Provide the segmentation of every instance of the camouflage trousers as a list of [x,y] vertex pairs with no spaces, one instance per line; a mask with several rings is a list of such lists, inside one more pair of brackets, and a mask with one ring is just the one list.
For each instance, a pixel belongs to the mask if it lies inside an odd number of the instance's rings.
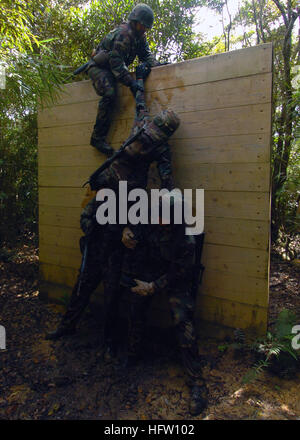
[[[192,382],[198,381],[202,383],[202,376],[196,336],[193,318],[194,310],[194,301],[189,292],[183,289],[182,291],[168,291],[168,298],[173,324],[175,328],[176,337],[180,352],[183,364],[188,375]],[[127,289],[127,293],[130,304],[128,332],[128,352],[129,356],[135,356],[141,353],[145,327],[147,316],[152,297],[144,297],[132,292]]]
[[113,74],[109,70],[100,68],[96,66],[94,66],[88,69],[88,75],[91,79],[95,90],[98,95],[102,97],[99,102],[95,125],[93,130],[92,137],[93,141],[97,142],[102,140],[106,137],[110,127],[112,119],[112,111],[115,103],[117,92],[117,83],[115,78]]
[[[103,336],[106,340],[115,337],[112,335],[113,327],[109,323],[114,322],[118,304],[119,284],[123,254],[123,250],[121,243],[106,235],[105,240],[101,240],[98,233],[97,239],[98,243],[93,237],[89,244],[85,268],[82,275],[79,274],[72,293],[66,312],[61,320],[60,327],[71,329],[75,328],[78,322],[89,302],[91,295],[100,283],[103,282],[104,290],[104,302],[103,321],[100,329],[104,332]],[[80,241],[80,245],[82,253],[85,245],[86,237],[82,237]]]

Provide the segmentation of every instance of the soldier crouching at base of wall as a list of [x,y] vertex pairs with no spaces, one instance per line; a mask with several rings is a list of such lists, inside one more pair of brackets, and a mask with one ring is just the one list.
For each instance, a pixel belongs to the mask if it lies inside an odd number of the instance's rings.
[[[169,189],[173,188],[173,183],[171,163],[171,156],[169,146],[166,142],[179,126],[179,119],[173,111],[167,110],[160,113],[151,120],[145,104],[143,82],[142,78],[146,77],[150,70],[144,66],[138,66],[136,72],[140,88],[136,96],[136,113],[132,132],[134,136],[143,126],[143,130],[133,143],[127,146],[121,155],[101,173],[95,175],[90,183],[92,190],[98,190],[102,188],[109,188],[115,190],[118,195],[119,181],[127,181],[128,190],[136,188],[146,188],[148,171],[151,163],[157,161],[162,187]],[[82,263],[80,273],[76,284],[73,290],[70,302],[67,310],[56,330],[46,335],[47,339],[57,339],[63,336],[74,332],[78,321],[89,301],[90,296],[105,275],[104,290],[104,298],[107,303],[107,317],[110,313],[109,304],[115,303],[118,290],[117,276],[110,264],[114,261],[115,267],[119,266],[122,259],[122,246],[121,239],[124,226],[120,225],[99,225],[96,220],[96,212],[99,204],[94,197],[86,206],[81,216],[81,227],[86,236],[81,239]],[[105,290],[105,284],[109,287]]]
[[179,203],[182,208],[182,196],[178,193],[171,197],[171,219],[164,224],[164,220],[160,217],[160,224],[154,224],[132,226],[124,228],[122,241],[127,248],[124,253],[121,279],[120,283],[130,304],[127,359],[128,365],[134,364],[141,354],[143,347],[143,336],[148,311],[152,295],[160,295],[164,290],[167,294],[182,361],[189,378],[188,384],[191,388],[190,411],[191,415],[197,415],[206,407],[207,395],[207,389],[201,371],[200,361],[193,319],[196,298],[192,296],[192,284],[195,259],[195,237],[190,235],[185,235],[185,224],[174,224],[174,215],[175,205]]
[[93,85],[96,91],[102,98],[99,102],[96,120],[90,142],[91,145],[108,156],[112,155],[114,151],[110,145],[106,143],[106,137],[110,127],[112,119],[112,109],[113,111],[117,90],[117,80],[129,88],[135,97],[139,86],[137,81],[133,79],[127,68],[134,60],[138,56],[139,60],[146,63],[150,67],[155,66],[160,64],[151,53],[145,36],[145,32],[152,27],[154,18],[153,10],[145,4],[137,4],[130,14],[127,23],[123,23],[107,35],[100,43],[92,55],[92,60],[88,63],[87,70],[88,76],[92,79]]

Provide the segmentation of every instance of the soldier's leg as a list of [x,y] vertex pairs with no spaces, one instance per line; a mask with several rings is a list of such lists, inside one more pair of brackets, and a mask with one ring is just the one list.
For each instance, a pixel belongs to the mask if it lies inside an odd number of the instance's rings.
[[129,305],[128,328],[128,334],[127,349],[129,365],[133,363],[142,355],[142,346],[144,338],[145,328],[147,316],[147,311],[149,307],[151,301],[151,297],[144,297],[132,292],[128,290]]
[[116,353],[117,331],[117,325],[119,321],[119,313],[120,287],[120,280],[123,255],[123,247],[120,240],[120,242],[114,245],[114,249],[112,249],[108,258],[106,268],[103,275],[104,295],[104,307],[103,320],[104,324],[103,329],[103,336],[104,342],[107,348],[106,353],[106,358],[111,358]]
[[[74,333],[76,329],[76,326],[83,312],[88,304],[91,295],[101,281],[103,276],[103,267],[102,260],[92,246],[87,255],[87,259],[84,271],[81,275],[79,274],[71,295],[67,310],[63,316],[59,325],[56,330],[47,334],[45,339],[57,339],[65,335]],[[80,241],[80,246],[82,250],[86,237],[82,237]]]
[[189,378],[188,383],[191,388],[190,413],[193,415],[197,415],[206,407],[207,401],[207,389],[202,374],[201,364],[200,360],[194,323],[193,319],[194,309],[194,302],[189,292],[173,292],[169,297],[169,301],[173,320],[176,330],[178,343],[181,355],[181,359]]
[[88,76],[92,79],[94,88],[98,95],[102,97],[99,102],[96,120],[90,142],[90,144],[106,155],[111,156],[114,151],[111,146],[106,143],[106,137],[110,127],[112,119],[112,111],[114,107],[117,92],[116,81],[112,73],[108,70],[93,66],[88,71]]

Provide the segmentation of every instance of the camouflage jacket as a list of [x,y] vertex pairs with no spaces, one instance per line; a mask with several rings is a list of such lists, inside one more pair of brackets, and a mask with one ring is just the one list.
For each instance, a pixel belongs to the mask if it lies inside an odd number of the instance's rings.
[[193,236],[184,235],[184,230],[179,233],[174,229],[169,227],[149,224],[145,225],[129,226],[138,242],[135,249],[126,249],[122,269],[122,280],[137,279],[149,282],[154,282],[156,292],[160,292],[166,288],[174,290],[188,289],[191,285],[195,254],[195,240]]
[[[167,142],[157,147],[153,144],[149,143],[142,143],[141,148],[134,155],[130,155],[125,152],[117,159],[99,176],[98,188],[107,186],[113,189],[117,190],[119,181],[128,181],[128,190],[135,188],[146,188],[148,179],[148,174],[151,163],[156,162],[161,182],[161,187],[170,190],[174,189],[174,184],[172,175],[171,156],[171,151]],[[146,105],[145,100],[143,84],[143,80],[137,80],[141,88],[136,95],[136,109],[134,123],[131,131],[131,135],[135,134],[150,118]]]
[[137,36],[129,22],[127,23],[123,23],[107,34],[97,47],[97,53],[102,50],[105,50],[108,54],[108,61],[110,69],[116,78],[122,83],[128,86],[132,83],[133,79],[129,72],[127,67],[132,63],[137,55],[141,62],[147,62],[151,67],[160,64],[151,53],[145,35],[141,36]]

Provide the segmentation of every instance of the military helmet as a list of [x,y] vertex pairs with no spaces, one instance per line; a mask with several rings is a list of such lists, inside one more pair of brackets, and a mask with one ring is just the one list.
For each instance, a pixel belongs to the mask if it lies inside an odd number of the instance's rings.
[[135,6],[131,12],[128,18],[128,20],[137,21],[139,22],[147,28],[151,28],[153,24],[154,18],[154,14],[152,10],[148,5],[141,3]]
[[146,124],[144,128],[144,133],[150,138],[152,142],[159,144],[166,142],[169,137],[174,133],[180,124],[180,120],[178,116],[174,111],[170,109],[166,109],[157,114],[153,119],[153,120]]

